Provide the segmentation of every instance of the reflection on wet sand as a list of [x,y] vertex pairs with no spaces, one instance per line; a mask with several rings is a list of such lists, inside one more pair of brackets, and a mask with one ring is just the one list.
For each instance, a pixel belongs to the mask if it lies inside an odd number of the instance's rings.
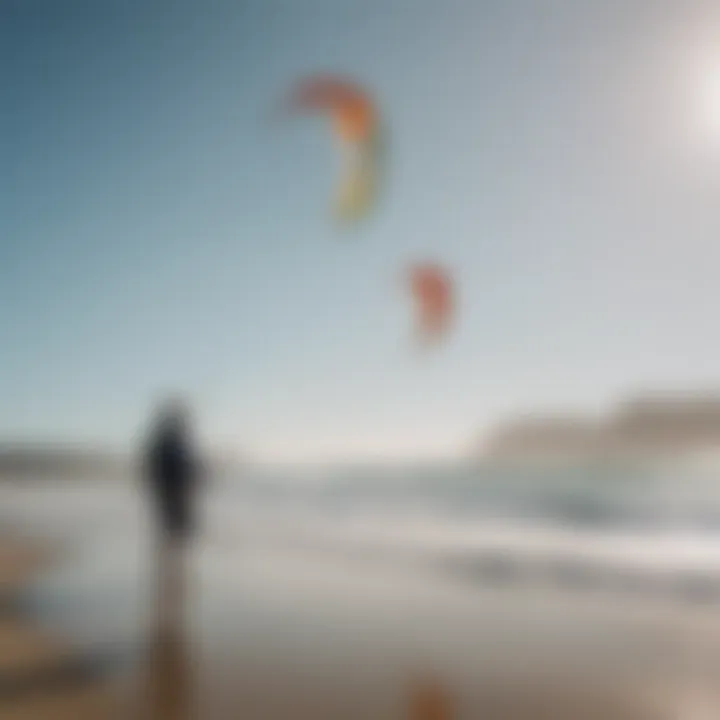
[[408,720],[454,720],[455,716],[454,708],[452,707],[448,692],[435,678],[427,676],[420,679],[413,684],[410,695],[410,711]]
[[193,699],[193,684],[189,648],[182,633],[158,635],[152,645],[148,654],[148,666],[144,681],[145,688],[146,712],[145,717],[149,720],[189,720],[193,715],[192,709]]

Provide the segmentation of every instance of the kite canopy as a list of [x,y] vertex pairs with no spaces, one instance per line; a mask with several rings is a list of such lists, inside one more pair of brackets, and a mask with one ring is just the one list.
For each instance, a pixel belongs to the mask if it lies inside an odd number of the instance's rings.
[[331,115],[336,132],[347,143],[368,141],[374,133],[377,125],[376,112],[372,102],[367,93],[351,81],[329,76],[316,76],[299,83],[292,95],[291,108],[301,111],[324,111]]
[[289,110],[297,112],[321,112],[330,116],[335,134],[340,139],[344,168],[336,202],[336,215],[342,220],[352,221],[360,219],[372,208],[376,195],[380,151],[377,111],[368,94],[356,84],[348,80],[330,76],[315,76],[298,83],[289,100]]
[[410,287],[416,305],[418,328],[418,332],[423,340],[437,340],[446,333],[453,319],[454,311],[454,295],[453,282],[446,270],[434,263],[420,263],[412,266],[410,270]]

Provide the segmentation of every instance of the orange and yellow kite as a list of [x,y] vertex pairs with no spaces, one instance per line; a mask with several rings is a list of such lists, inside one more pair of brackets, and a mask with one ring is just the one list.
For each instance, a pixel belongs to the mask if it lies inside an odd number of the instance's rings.
[[289,103],[290,110],[297,112],[326,112],[331,119],[334,131],[339,140],[344,159],[345,169],[336,202],[336,214],[342,221],[355,221],[366,215],[373,206],[377,192],[380,145],[378,116],[377,110],[368,93],[351,81],[331,76],[315,76],[298,83],[291,95]]

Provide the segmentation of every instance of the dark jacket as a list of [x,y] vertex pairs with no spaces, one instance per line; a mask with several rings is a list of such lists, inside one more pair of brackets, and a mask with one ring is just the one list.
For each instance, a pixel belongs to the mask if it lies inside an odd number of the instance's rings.
[[146,452],[145,465],[146,476],[155,503],[158,520],[163,530],[173,536],[188,536],[193,529],[194,513],[194,490],[198,477],[198,467],[194,449],[186,431],[173,423],[161,424]]

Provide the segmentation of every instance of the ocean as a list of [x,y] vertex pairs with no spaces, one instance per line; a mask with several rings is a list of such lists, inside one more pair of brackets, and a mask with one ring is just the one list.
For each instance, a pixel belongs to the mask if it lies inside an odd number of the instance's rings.
[[[299,552],[350,558],[355,562],[406,564],[453,579],[480,582],[539,582],[574,586],[595,585],[693,596],[720,597],[720,482],[713,466],[580,466],[561,468],[434,467],[376,469],[361,468],[310,478],[289,471],[214,478],[203,488],[199,541],[224,553],[249,546],[283,548]],[[74,482],[66,480],[0,484],[0,524],[80,551],[107,543],[131,546],[149,534],[147,509],[139,480]]]

